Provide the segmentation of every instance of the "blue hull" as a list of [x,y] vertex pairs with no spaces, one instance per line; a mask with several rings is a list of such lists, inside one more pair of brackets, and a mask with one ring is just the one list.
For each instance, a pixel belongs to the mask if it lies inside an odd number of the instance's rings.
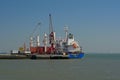
[[81,53],[77,53],[77,54],[70,53],[68,54],[70,59],[80,59],[84,57],[84,53],[82,51]]

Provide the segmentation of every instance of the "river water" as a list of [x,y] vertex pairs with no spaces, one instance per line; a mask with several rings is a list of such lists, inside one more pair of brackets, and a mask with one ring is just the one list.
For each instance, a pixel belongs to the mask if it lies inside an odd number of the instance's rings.
[[86,54],[84,58],[82,59],[72,59],[54,60],[48,60],[50,59],[42,60],[31,60],[27,59],[19,60],[0,60],[0,80],[120,80],[120,54]]

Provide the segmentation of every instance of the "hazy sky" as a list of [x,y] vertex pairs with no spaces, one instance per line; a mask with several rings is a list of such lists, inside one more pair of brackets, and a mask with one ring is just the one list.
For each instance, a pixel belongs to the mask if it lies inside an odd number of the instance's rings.
[[49,22],[49,13],[53,14],[52,15],[53,25],[54,29],[57,33],[58,37],[64,35],[63,32],[64,27],[66,24],[69,28],[69,32],[70,30],[76,37],[80,42],[80,44],[83,48],[84,52],[111,53],[119,53],[120,51],[120,0],[0,0],[0,50],[3,51],[9,51],[12,49],[17,49],[21,46],[26,42],[26,44],[29,44],[29,37],[33,31],[35,27],[38,22],[41,22],[40,31],[40,35],[42,36],[44,32],[48,32]]

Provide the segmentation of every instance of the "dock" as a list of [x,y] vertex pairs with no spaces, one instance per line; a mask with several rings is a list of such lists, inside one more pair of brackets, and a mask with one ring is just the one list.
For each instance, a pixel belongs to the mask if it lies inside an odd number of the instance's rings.
[[17,55],[5,54],[0,54],[0,59],[27,59],[30,58],[25,55]]
[[67,55],[59,55],[53,54],[51,55],[52,54],[48,55],[47,54],[45,55],[37,55],[33,54],[27,55],[18,55],[4,54],[0,54],[0,59],[69,59],[69,56]]

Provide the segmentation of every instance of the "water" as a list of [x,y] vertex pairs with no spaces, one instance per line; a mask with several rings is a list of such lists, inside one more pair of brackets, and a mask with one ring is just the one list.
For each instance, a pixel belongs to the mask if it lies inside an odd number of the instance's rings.
[[86,54],[84,58],[82,59],[78,59],[60,60],[28,60],[30,59],[24,60],[0,60],[0,80],[120,80],[120,69],[119,71],[120,65],[120,54]]

